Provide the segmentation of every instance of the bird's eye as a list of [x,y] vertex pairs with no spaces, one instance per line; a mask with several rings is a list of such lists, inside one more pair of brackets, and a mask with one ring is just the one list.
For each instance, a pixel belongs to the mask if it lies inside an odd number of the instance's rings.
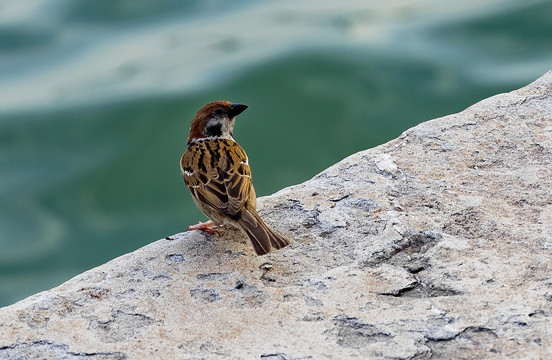
[[215,110],[214,113],[215,116],[221,116],[223,114],[223,110],[219,108]]

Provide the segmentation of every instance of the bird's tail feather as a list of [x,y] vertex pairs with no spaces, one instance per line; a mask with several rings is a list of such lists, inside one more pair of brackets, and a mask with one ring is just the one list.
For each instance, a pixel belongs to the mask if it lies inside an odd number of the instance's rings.
[[253,210],[244,209],[238,222],[241,227],[251,240],[255,250],[258,255],[263,255],[269,252],[273,249],[280,249],[290,244],[289,240],[277,233],[264,222],[257,212]]

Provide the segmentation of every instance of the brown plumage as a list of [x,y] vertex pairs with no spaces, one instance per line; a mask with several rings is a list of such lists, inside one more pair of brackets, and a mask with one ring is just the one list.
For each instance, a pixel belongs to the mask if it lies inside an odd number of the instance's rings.
[[279,249],[288,245],[289,241],[269,227],[261,218],[256,211],[256,197],[247,156],[244,150],[233,138],[233,129],[235,117],[246,109],[246,105],[232,103],[228,101],[216,101],[204,106],[196,115],[192,121],[188,143],[188,147],[181,159],[181,170],[186,184],[190,191],[197,206],[211,221],[188,227],[189,230],[203,230],[213,233],[212,225],[230,224],[242,229],[250,239],[258,255],[263,255],[274,249]]

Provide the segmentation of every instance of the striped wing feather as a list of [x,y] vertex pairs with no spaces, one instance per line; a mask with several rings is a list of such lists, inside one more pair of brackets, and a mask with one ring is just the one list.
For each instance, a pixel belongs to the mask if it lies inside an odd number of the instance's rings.
[[232,219],[237,220],[241,211],[248,201],[256,201],[251,179],[251,174],[245,151],[235,142],[223,139],[211,139],[197,142],[191,145],[181,158],[181,167],[185,183],[191,191],[193,196],[212,209],[225,215]]

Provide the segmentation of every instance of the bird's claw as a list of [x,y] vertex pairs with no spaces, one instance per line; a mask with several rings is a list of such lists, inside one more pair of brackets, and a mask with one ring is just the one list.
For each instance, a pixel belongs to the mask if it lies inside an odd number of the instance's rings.
[[190,231],[195,230],[199,230],[204,231],[210,234],[215,235],[213,234],[218,234],[218,231],[212,227],[215,225],[213,221],[208,221],[206,222],[200,222],[197,224],[188,226],[187,230]]

